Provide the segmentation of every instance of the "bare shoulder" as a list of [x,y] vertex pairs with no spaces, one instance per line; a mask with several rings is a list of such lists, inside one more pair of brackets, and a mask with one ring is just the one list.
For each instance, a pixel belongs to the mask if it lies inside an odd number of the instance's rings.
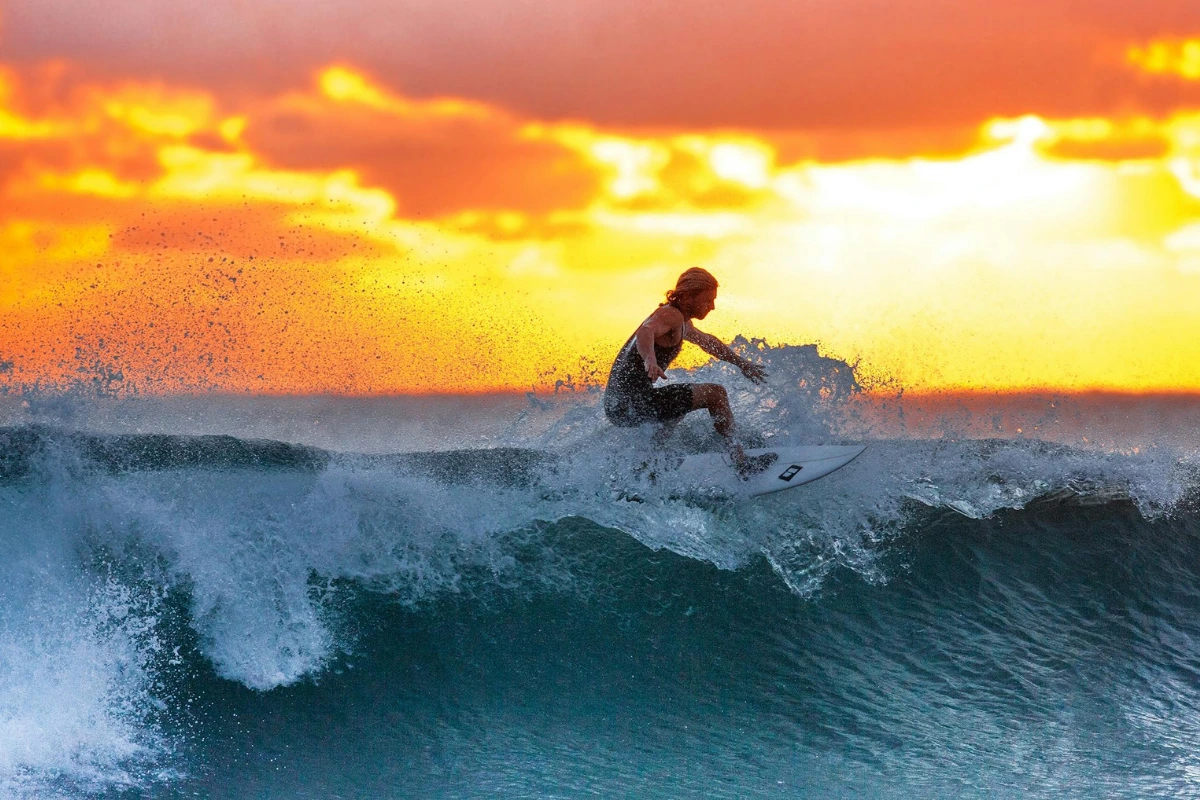
[[684,315],[676,308],[669,305],[664,305],[656,309],[646,321],[645,326],[651,328],[659,335],[680,328],[684,322]]
[[670,323],[673,327],[682,325],[684,321],[684,315],[679,309],[671,305],[662,305],[655,311],[653,316]]

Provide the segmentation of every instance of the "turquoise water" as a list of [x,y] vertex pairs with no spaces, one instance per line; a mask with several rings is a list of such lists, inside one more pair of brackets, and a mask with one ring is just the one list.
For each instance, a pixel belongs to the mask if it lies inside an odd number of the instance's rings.
[[[801,391],[779,397],[735,394],[747,441],[869,444],[854,464],[809,486],[747,503],[640,471],[645,439],[606,428],[590,393],[557,398],[383,400],[186,398],[146,401],[27,396],[10,405],[0,431],[0,795],[18,797],[997,797],[1194,796],[1200,783],[1200,516],[1185,404],[1135,420],[1109,406],[1106,429],[1086,424],[1101,413],[1035,403],[984,418],[968,407],[915,419],[916,406],[857,402],[803,352],[772,352]],[[685,424],[670,446],[681,451],[715,447],[704,419]]]

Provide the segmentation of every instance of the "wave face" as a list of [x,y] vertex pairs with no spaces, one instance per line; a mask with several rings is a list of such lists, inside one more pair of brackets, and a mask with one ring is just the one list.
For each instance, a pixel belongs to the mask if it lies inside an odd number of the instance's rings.
[[[673,377],[726,382],[749,443],[869,443],[869,450],[849,467],[804,488],[748,502],[675,482],[647,451],[648,432],[607,428],[590,391],[540,398],[384,400],[187,398],[129,401],[21,397],[0,408],[0,767],[0,796],[266,797],[723,796],[1021,797],[1195,795],[1200,777],[1200,530],[1189,406],[1150,415],[1148,426],[1089,428],[1104,412],[1055,398],[978,412],[953,401],[933,411],[901,398],[866,400],[847,365],[817,356],[815,349],[740,343],[773,370],[772,389],[752,388],[716,364]],[[715,447],[706,419],[684,423],[669,446],[680,453]]]

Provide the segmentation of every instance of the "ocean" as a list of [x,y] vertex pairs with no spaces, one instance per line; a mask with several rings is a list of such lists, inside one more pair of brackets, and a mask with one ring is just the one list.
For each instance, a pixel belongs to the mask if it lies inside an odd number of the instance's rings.
[[[850,366],[806,348],[756,344],[772,380],[756,388],[723,364],[670,372],[672,380],[715,380],[729,387],[743,438],[751,445],[867,443],[867,453],[845,468],[808,486],[750,501],[679,483],[653,465],[648,431],[610,428],[599,411],[597,386],[568,387],[554,394],[400,398],[197,396],[139,397],[76,390],[12,392],[0,400],[0,796],[17,798],[966,797],[1194,797],[1200,793],[1200,398],[1103,395],[909,395],[882,385],[863,392]],[[674,454],[717,448],[708,419],[693,414],[667,445]]]

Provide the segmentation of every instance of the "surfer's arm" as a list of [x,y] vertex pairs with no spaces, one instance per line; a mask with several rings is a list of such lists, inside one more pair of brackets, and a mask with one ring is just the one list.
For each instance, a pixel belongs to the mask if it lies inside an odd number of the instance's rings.
[[756,383],[760,383],[768,375],[762,367],[738,355],[727,345],[715,336],[703,332],[689,325],[685,334],[685,339],[695,344],[707,353],[721,360],[732,364],[738,368],[747,378]]

